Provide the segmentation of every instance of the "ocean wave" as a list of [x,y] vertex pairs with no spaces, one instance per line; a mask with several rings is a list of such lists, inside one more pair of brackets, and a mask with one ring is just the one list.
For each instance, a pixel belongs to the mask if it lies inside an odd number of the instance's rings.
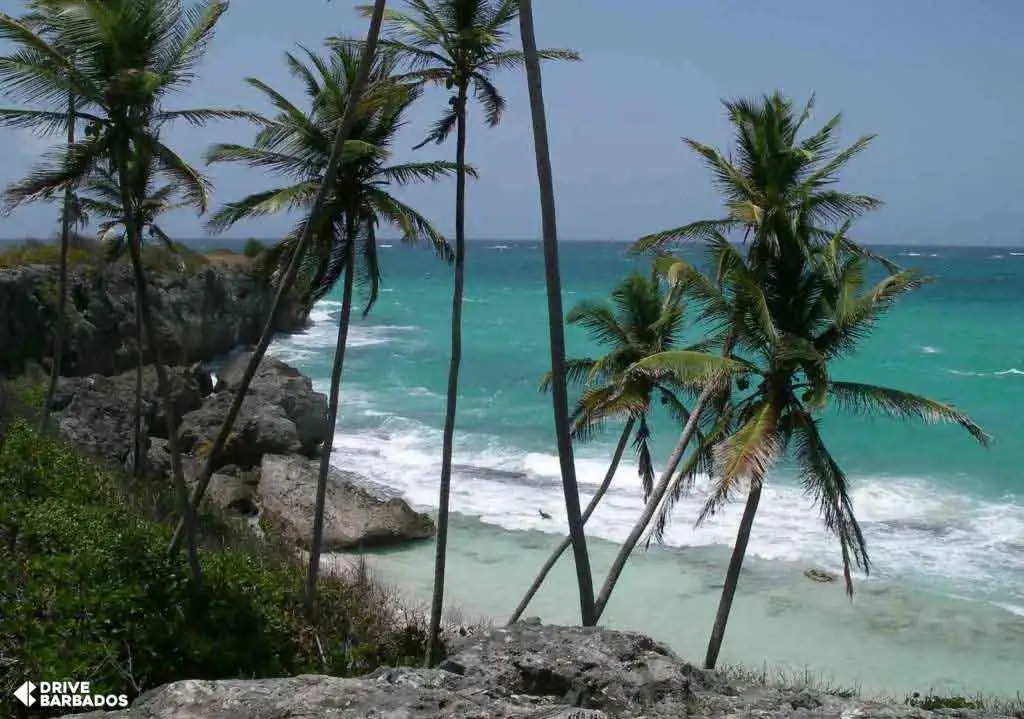
[[995,371],[982,371],[960,370],[953,369],[948,372],[958,376],[979,377],[1019,376],[1024,374],[1024,370],[1016,368],[1008,368],[1010,369]]
[[924,354],[938,354],[942,351],[938,348],[933,346],[927,345],[921,346],[921,352]]
[[[1019,589],[1014,578],[1024,571],[1024,556],[996,548],[1024,542],[1024,506],[987,502],[938,489],[930,483],[916,478],[851,477],[853,501],[873,558],[874,576],[903,578],[908,575],[939,577],[969,593],[982,587],[1001,596]],[[562,533],[566,524],[557,455],[551,453],[522,451],[495,438],[459,433],[451,496],[451,510],[509,530]],[[440,464],[440,432],[408,418],[388,415],[374,431],[340,433],[336,438],[334,462],[394,488],[419,507],[435,507]],[[755,557],[840,569],[838,544],[823,531],[820,517],[797,484],[779,476],[766,484],[748,553]],[[708,478],[698,478],[691,494],[678,501],[673,521],[666,531],[666,543],[672,547],[732,545],[743,505],[736,501],[696,530],[692,524],[709,492]],[[588,524],[589,534],[620,543],[627,536],[644,501],[635,464],[624,460],[608,493]],[[607,472],[607,456],[589,448],[576,457],[576,470],[584,506]]]

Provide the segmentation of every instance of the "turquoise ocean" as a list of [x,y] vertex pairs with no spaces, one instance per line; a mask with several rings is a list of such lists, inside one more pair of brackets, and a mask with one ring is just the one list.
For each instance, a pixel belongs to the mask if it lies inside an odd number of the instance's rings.
[[[856,354],[835,368],[834,377],[897,387],[954,403],[994,436],[992,449],[982,450],[960,428],[909,424],[826,413],[822,432],[852,481],[855,510],[866,533],[874,565],[870,576],[857,575],[855,597],[849,602],[840,583],[817,584],[802,576],[808,567],[839,570],[839,547],[823,530],[819,516],[784,463],[773,472],[760,507],[722,654],[722,663],[814,673],[874,693],[950,691],[1010,694],[1024,688],[1024,250],[973,248],[887,248],[882,252],[936,280],[895,308]],[[549,396],[536,390],[549,361],[543,259],[539,242],[475,241],[468,248],[463,360],[454,462],[448,596],[467,615],[506,619],[565,526]],[[430,253],[396,243],[382,248],[383,292],[369,317],[355,320],[350,336],[333,462],[397,489],[419,508],[436,508],[449,343],[451,272]],[[602,623],[649,633],[692,660],[702,658],[741,509],[738,504],[698,529],[693,526],[706,484],[698,483],[692,496],[678,503],[665,545],[639,552],[627,566]],[[629,271],[649,269],[621,243],[563,242],[560,247],[565,309],[584,299],[603,299]],[[597,586],[643,503],[634,463],[624,461],[611,490],[587,526]],[[331,296],[316,307],[307,331],[276,340],[270,352],[310,375],[319,390],[327,392],[341,298]],[[419,600],[429,597],[433,547],[426,543],[410,549],[373,554],[375,572]],[[579,621],[571,556],[567,554],[527,613],[553,623]],[[575,452],[584,503],[605,473],[620,428],[611,428]],[[679,429],[658,415],[652,424],[656,463],[668,456]],[[599,351],[579,329],[567,328],[569,356],[585,356]]]

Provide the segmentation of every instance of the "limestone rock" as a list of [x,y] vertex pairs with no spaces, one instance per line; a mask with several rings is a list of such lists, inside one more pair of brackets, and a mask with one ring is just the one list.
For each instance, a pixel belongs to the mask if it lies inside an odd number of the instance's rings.
[[[208,361],[225,354],[238,345],[257,342],[274,298],[275,288],[249,267],[211,264],[195,270],[150,272],[149,294],[157,324],[158,347],[165,362],[185,365],[197,361]],[[111,376],[136,365],[135,290],[131,271],[125,262],[98,267],[71,266],[68,278],[67,333],[62,360],[62,373],[73,377],[97,373]],[[0,374],[18,374],[28,361],[39,361],[49,353],[56,316],[58,268],[47,264],[0,269]],[[296,295],[291,295],[279,316],[278,331],[296,331],[305,325],[307,315]]]
[[[336,551],[350,548],[379,546],[432,537],[435,529],[431,518],[414,510],[400,497],[383,497],[376,494],[358,476],[332,468],[328,478],[324,522],[324,551]],[[312,532],[319,462],[302,458],[267,454],[262,461],[259,489],[264,517],[275,529],[307,550]]]
[[[281,407],[286,415],[295,425],[303,454],[312,454],[328,437],[327,417],[327,401],[324,395],[313,390],[311,380],[296,369],[277,359],[264,356],[247,391],[247,395]],[[234,392],[240,386],[242,378],[252,355],[251,351],[244,351],[235,355],[218,373],[216,389],[218,393],[225,391]]]
[[[219,462],[223,465],[237,465],[243,468],[257,467],[264,454],[297,454],[302,447],[297,428],[294,422],[288,418],[283,408],[254,396],[247,396],[243,402],[229,437],[219,456]],[[191,452],[201,459],[205,459],[205,454],[216,438],[233,401],[232,393],[219,392],[206,399],[200,407],[184,416],[179,431],[179,438],[183,451]]]
[[761,719],[837,719],[841,717],[937,719],[954,715],[963,719],[987,719],[995,714],[977,710],[929,711],[901,704],[887,704],[817,693],[809,689],[784,691],[773,687],[736,685],[684,662],[660,644],[640,634],[605,629],[516,624],[468,638],[454,648],[454,654],[439,669],[383,668],[363,677],[346,679],[311,675],[274,679],[205,681],[181,681],[146,692],[126,711],[74,715],[110,719],[456,719],[608,719],[615,718],[662,719],[689,717],[757,717]]

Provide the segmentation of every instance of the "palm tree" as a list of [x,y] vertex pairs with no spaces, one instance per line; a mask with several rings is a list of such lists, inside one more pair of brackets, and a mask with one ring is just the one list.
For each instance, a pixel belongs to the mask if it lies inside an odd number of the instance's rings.
[[[120,189],[114,173],[107,167],[86,181],[83,193],[76,194],[73,202],[79,213],[104,218],[99,224],[98,237],[107,260],[113,262],[123,257],[127,248],[126,215],[121,202]],[[170,181],[157,188],[152,187],[154,177],[139,179],[145,190],[139,205],[141,227],[150,240],[156,240],[174,254],[179,250],[157,222],[160,216],[175,209],[189,207],[190,203],[178,198],[180,186]],[[135,481],[141,481],[144,475],[148,439],[142,431],[142,409],[144,354],[144,337],[140,306],[136,304],[136,347],[137,357],[133,436],[132,474]]]
[[[705,668],[715,668],[762,488],[772,464],[790,449],[806,492],[820,509],[826,529],[839,539],[846,590],[852,596],[851,563],[869,572],[870,564],[865,539],[855,517],[847,478],[824,443],[817,414],[830,403],[842,411],[883,414],[903,419],[957,423],[984,447],[989,441],[983,430],[953,406],[900,390],[831,379],[829,364],[850,354],[897,299],[921,286],[923,279],[911,271],[889,273],[871,288],[865,288],[866,260],[848,247],[845,227],[828,243],[798,257],[779,257],[767,268],[758,266],[721,236],[711,245],[723,277],[716,293],[705,298],[712,303],[736,303],[765,309],[761,315],[747,315],[742,344],[743,383],[755,383],[751,390],[726,405],[712,432],[697,449],[690,465],[711,467],[714,482],[696,524],[700,524],[719,510],[742,484],[747,484],[747,498],[705,661]],[[670,350],[637,362],[639,370],[673,371],[675,351]],[[789,272],[798,272],[799,283],[789,284]],[[688,466],[683,475],[691,479],[693,470]]]
[[[863,136],[846,148],[839,147],[836,136],[842,116],[836,115],[811,135],[801,139],[801,131],[815,105],[813,96],[798,114],[791,101],[776,93],[756,101],[742,100],[724,103],[735,137],[733,153],[727,154],[689,138],[683,141],[703,159],[723,197],[726,217],[699,221],[639,238],[633,251],[658,251],[683,242],[717,241],[720,236],[735,233],[746,239],[751,261],[762,267],[777,258],[783,266],[835,237],[837,228],[882,204],[871,196],[844,192],[836,188],[841,168],[871,143],[872,136]],[[597,599],[597,612],[600,617],[634,548],[645,534],[674,478],[704,411],[723,396],[722,375],[706,365],[717,380],[707,384],[693,407],[691,421],[684,428],[647,504],[614,560]],[[718,338],[724,356],[730,355],[741,338],[745,318],[761,311],[755,307],[709,305],[710,318],[722,328]],[[860,255],[877,259],[890,269],[894,266],[855,244],[845,233],[839,233],[843,247]],[[680,274],[680,280],[699,290],[707,281],[696,271]],[[690,372],[705,360],[690,356]],[[791,269],[786,271],[792,283],[798,280]]]
[[[143,218],[141,203],[146,194],[145,179],[155,172],[178,184],[183,198],[203,213],[207,205],[208,184],[202,175],[159,139],[160,128],[178,119],[199,126],[212,119],[251,117],[242,111],[203,109],[165,110],[166,98],[189,83],[228,3],[212,1],[185,9],[178,0],[82,0],[62,4],[52,19],[59,42],[50,42],[25,24],[7,16],[0,17],[0,36],[20,48],[13,61],[0,63],[0,87],[19,93],[32,108],[0,110],[0,123],[52,132],[66,124],[66,114],[52,109],[63,108],[69,94],[74,96],[78,118],[94,130],[84,138],[45,159],[23,180],[10,186],[5,194],[13,204],[50,197],[53,193],[76,185],[105,166],[115,174],[124,213],[124,226],[135,281],[139,314],[153,354],[159,392],[166,412],[174,480],[180,496],[184,485],[174,414],[166,373],[160,359],[141,257]],[[196,549],[193,515],[186,500],[180,509],[190,544],[189,558],[197,585],[201,578]],[[62,43],[74,51],[62,52]]]
[[[584,386],[571,417],[573,440],[587,442],[610,421],[625,418],[625,423],[605,476],[583,513],[582,520],[586,523],[609,488],[631,435],[644,496],[652,491],[654,470],[649,447],[651,407],[657,400],[683,425],[690,415],[678,397],[670,376],[660,377],[628,371],[641,359],[678,346],[683,323],[683,310],[678,293],[673,286],[665,293],[657,275],[649,278],[636,273],[622,280],[612,293],[614,310],[602,303],[582,302],[567,314],[566,321],[584,328],[595,342],[608,347],[608,353],[599,358],[567,359],[566,380]],[[509,620],[509,624],[518,621],[551,569],[571,542],[567,535],[550,556]],[[541,390],[550,389],[552,376],[549,371],[541,380]]]
[[[492,127],[498,125],[507,103],[493,82],[492,75],[496,70],[518,68],[526,62],[523,53],[504,48],[509,36],[509,27],[519,12],[519,0],[407,0],[408,12],[388,12],[386,45],[402,53],[410,71],[404,76],[420,82],[441,86],[455,93],[449,98],[448,105],[420,147],[431,142],[441,144],[456,129],[455,267],[452,306],[452,332],[443,439],[435,560],[434,586],[426,661],[430,663],[437,651],[443,602],[452,461],[462,345],[461,335],[465,256],[465,200],[468,97],[471,90],[483,107],[487,124]],[[579,60],[578,54],[570,50],[552,49],[538,52],[543,59]]]
[[[40,420],[39,430],[41,434],[47,432],[61,369],[66,321],[67,269],[69,245],[72,228],[82,216],[74,213],[74,189],[70,186],[64,189],[61,215],[60,246],[57,299],[57,316],[54,331],[52,357],[48,387]],[[30,12],[20,20],[27,27],[31,28],[42,37],[61,47],[54,16],[59,10],[59,6],[51,0],[33,0],[29,4]],[[64,121],[66,128],[66,144],[69,148],[75,141],[76,119],[74,93],[68,91]],[[4,58],[5,63],[17,62],[15,58]],[[66,55],[67,47],[60,48]]]
[[[302,223],[317,223],[312,251],[307,253],[301,285],[307,304],[323,298],[343,275],[342,304],[329,399],[328,434],[321,456],[306,595],[307,609],[312,612],[321,551],[325,497],[353,297],[353,287],[357,268],[370,293],[363,315],[369,312],[377,296],[380,273],[376,241],[377,226],[383,223],[399,228],[407,242],[429,241],[440,256],[451,259],[450,247],[425,217],[387,192],[390,187],[437,179],[455,171],[453,162],[389,163],[393,143],[407,112],[422,91],[417,84],[392,79],[396,57],[389,51],[377,54],[337,171],[332,177],[325,174],[330,158],[328,150],[356,85],[361,42],[335,42],[326,59],[305,49],[305,60],[288,52],[285,57],[291,73],[302,81],[306,94],[301,107],[261,81],[250,77],[247,82],[264,93],[278,111],[250,145],[216,145],[206,154],[209,162],[239,162],[287,177],[290,184],[252,195],[224,207],[213,216],[210,224],[219,231],[242,219],[293,208],[310,209],[321,184],[332,188],[320,216],[307,216]],[[293,233],[274,253],[280,256],[293,255],[296,237]]]
[[[280,313],[299,273],[308,246],[315,234],[315,228],[324,214],[333,188],[329,183],[322,182],[316,192],[309,214],[309,220],[300,226],[284,272],[278,274],[276,294],[260,337],[238,386],[232,404],[210,449],[197,480],[191,499],[193,511],[199,506],[219,461],[220,454],[229,437],[250,384],[274,335]],[[348,97],[348,101],[330,147],[324,177],[333,177],[337,175],[345,147],[356,119],[359,100],[369,77],[386,6],[386,0],[375,0],[368,30],[355,80]],[[183,523],[179,522],[168,548],[168,553],[174,555],[180,548],[184,531]]]
[[520,0],[520,28],[530,101],[540,198],[549,326],[554,421],[568,526],[574,553],[581,610],[581,624],[591,626],[598,621],[594,609],[593,581],[580,506],[578,485],[575,472],[567,396],[562,297],[558,260],[558,246],[553,184],[540,70],[540,54],[536,47],[531,0]]

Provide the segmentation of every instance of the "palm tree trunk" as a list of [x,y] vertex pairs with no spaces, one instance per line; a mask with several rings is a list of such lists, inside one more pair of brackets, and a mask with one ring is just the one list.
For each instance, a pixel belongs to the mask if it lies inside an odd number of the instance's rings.
[[601,616],[629,557],[650,523],[667,490],[673,476],[681,461],[692,438],[696,432],[703,411],[715,389],[712,384],[708,384],[701,393],[680,436],[676,446],[670,456],[657,484],[648,499],[640,516],[615,558],[597,599],[596,608],[597,619]]
[[350,211],[347,219],[346,238],[348,245],[346,249],[347,261],[343,283],[342,308],[332,370],[328,412],[328,434],[322,449],[316,493],[313,534],[311,541],[305,597],[305,611],[311,620],[314,615],[316,587],[322,549],[326,490],[338,410],[341,384],[351,313],[354,275],[356,234],[354,217]]
[[[197,509],[208,486],[220,454],[230,434],[249,386],[272,339],[283,302],[293,285],[314,229],[314,221],[305,224],[284,276],[281,280],[271,309],[260,338],[242,378],[229,411],[203,465],[196,487],[192,494],[191,503],[193,510]],[[351,89],[343,118],[337,133],[323,178],[336,177],[341,160],[342,151],[356,118],[358,102],[368,80],[387,0],[376,0],[356,79]],[[323,181],[310,212],[310,220],[321,215],[333,183]],[[184,523],[180,521],[168,548],[170,554],[177,553],[183,539]]]
[[710,638],[704,665],[706,670],[713,670],[717,662],[739,577],[748,544],[762,489],[762,482],[759,477],[751,481],[751,487],[738,531],[736,541],[730,561],[712,633]]
[[134,456],[133,477],[135,482],[140,482],[144,475],[144,464],[146,460],[145,441],[142,431],[142,404],[144,357],[144,340],[143,325],[141,313],[141,303],[136,302],[136,341],[137,359],[133,432]]
[[[635,418],[630,418],[624,428],[613,455],[611,463],[601,484],[591,499],[582,516],[582,521],[585,525],[608,489],[616,473],[635,422]],[[548,574],[571,543],[571,537],[566,535],[549,557],[525,595],[514,611],[507,623],[512,624],[518,621],[542,585]]]
[[[57,308],[49,383],[39,427],[40,434],[44,434],[47,430],[59,381],[65,336],[68,256],[71,230],[71,209],[73,194],[72,188],[68,187],[65,191],[62,210]],[[68,94],[68,113],[67,144],[69,148],[75,142],[75,98],[73,93]]]
[[532,0],[520,0],[520,27],[528,84],[540,194],[547,294],[552,374],[552,389],[555,430],[569,530],[575,560],[581,611],[581,623],[585,626],[595,625],[597,618],[594,605],[593,581],[580,507],[578,486],[576,478],[571,437],[565,370],[565,349],[562,300],[558,258],[557,233],[553,185],[539,59],[534,32]]
[[462,346],[461,332],[464,284],[465,242],[465,197],[466,175],[465,157],[466,143],[466,106],[469,88],[465,82],[459,85],[457,100],[457,142],[456,163],[457,167],[455,231],[456,247],[451,323],[451,350],[447,389],[446,410],[443,432],[441,474],[439,490],[439,504],[435,550],[435,564],[430,623],[424,665],[430,666],[439,653],[438,649],[443,605],[453,448]]
[[199,564],[194,511],[189,502],[188,492],[184,478],[180,452],[178,447],[176,409],[172,401],[168,379],[161,361],[147,289],[141,254],[141,227],[131,200],[130,175],[128,168],[128,148],[126,143],[119,153],[118,163],[120,188],[125,217],[125,225],[136,289],[137,312],[149,344],[157,379],[158,390],[163,405],[168,436],[168,448],[171,459],[173,481],[178,497],[188,545],[188,557],[195,589],[200,588],[202,581],[201,568]]

